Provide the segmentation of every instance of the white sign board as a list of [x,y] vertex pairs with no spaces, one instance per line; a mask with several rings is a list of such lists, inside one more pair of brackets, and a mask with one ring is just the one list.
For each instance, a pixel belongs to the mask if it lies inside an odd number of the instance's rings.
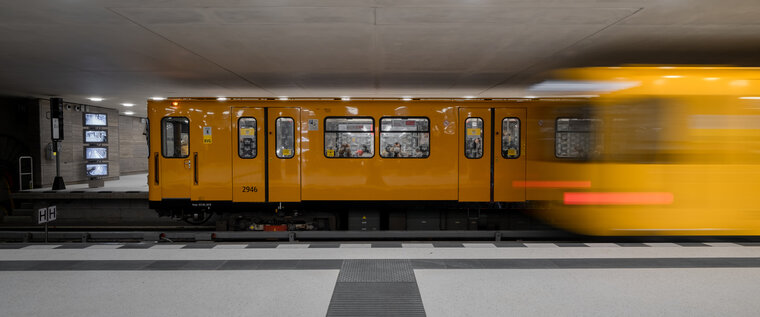
[[57,218],[57,210],[56,206],[51,206],[47,208],[42,208],[38,209],[37,220],[38,218],[38,224],[41,224],[56,220]]
[[48,222],[53,221],[57,219],[57,210],[56,206],[51,206],[47,208],[47,220]]
[[38,221],[38,224],[46,223],[47,221],[47,208],[40,208],[42,209],[38,209],[38,213],[37,217]]

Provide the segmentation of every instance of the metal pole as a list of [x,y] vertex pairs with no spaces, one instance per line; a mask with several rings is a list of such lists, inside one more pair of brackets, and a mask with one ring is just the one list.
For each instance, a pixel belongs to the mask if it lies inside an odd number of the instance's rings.
[[45,233],[45,243],[48,243],[48,224],[46,221],[44,225]]
[[60,177],[60,161],[58,149],[58,141],[53,141],[55,157],[56,159],[56,177]]
[[54,190],[61,190],[66,189],[63,178],[60,175],[60,157],[59,146],[60,142],[54,140],[53,143],[53,152],[55,157],[56,163],[56,176],[55,176],[52,188]]

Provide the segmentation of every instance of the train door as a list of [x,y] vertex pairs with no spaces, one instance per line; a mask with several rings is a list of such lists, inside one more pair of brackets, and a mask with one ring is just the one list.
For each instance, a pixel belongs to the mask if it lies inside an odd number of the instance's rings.
[[233,198],[230,191],[231,183],[231,168],[230,163],[231,159],[230,124],[231,116],[228,108],[208,107],[190,114],[190,164],[192,172],[191,193],[191,201],[229,201]]
[[516,202],[525,201],[526,197],[525,177],[526,173],[526,130],[523,125],[526,121],[526,110],[522,108],[495,108],[493,161],[494,167],[493,174],[494,188],[493,201],[504,202]]
[[192,180],[192,163],[190,153],[190,123],[188,118],[183,116],[163,117],[160,122],[160,152],[154,152],[154,169],[158,165],[158,169],[153,171],[159,176],[154,178],[154,182],[161,188],[162,199],[190,199],[190,188]]
[[301,200],[300,171],[300,108],[268,108],[267,122],[268,172],[268,202],[293,202]]
[[459,125],[460,129],[459,142],[459,201],[484,202],[491,200],[491,121],[492,114],[490,108],[459,108]]
[[266,153],[264,149],[264,113],[264,108],[233,108],[231,117],[232,159],[232,202],[265,202],[265,169]]

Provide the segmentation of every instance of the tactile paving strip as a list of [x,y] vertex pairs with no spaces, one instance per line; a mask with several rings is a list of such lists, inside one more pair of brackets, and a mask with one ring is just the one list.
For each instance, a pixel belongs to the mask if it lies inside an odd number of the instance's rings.
[[383,260],[344,260],[339,274],[328,310],[327,316],[426,316],[411,262],[407,260],[381,259]]
[[407,282],[416,283],[416,281],[411,262],[407,260],[380,259],[378,260],[344,260],[337,281],[338,283],[345,282]]
[[413,283],[339,283],[336,286],[328,309],[327,316],[426,316],[417,284]]

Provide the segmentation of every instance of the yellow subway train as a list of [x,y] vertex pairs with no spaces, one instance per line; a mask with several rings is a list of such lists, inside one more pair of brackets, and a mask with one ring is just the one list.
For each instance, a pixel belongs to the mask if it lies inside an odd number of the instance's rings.
[[702,67],[613,67],[573,69],[559,72],[557,79],[534,86],[538,91],[565,90],[599,95],[585,98],[483,99],[345,99],[199,98],[174,98],[148,102],[150,132],[149,201],[159,214],[199,222],[216,213],[226,215],[231,228],[261,230],[323,230],[508,229],[540,224],[520,216],[526,214],[554,226],[589,235],[748,235],[760,233],[760,218],[754,193],[757,182],[760,128],[760,89],[757,69]]

